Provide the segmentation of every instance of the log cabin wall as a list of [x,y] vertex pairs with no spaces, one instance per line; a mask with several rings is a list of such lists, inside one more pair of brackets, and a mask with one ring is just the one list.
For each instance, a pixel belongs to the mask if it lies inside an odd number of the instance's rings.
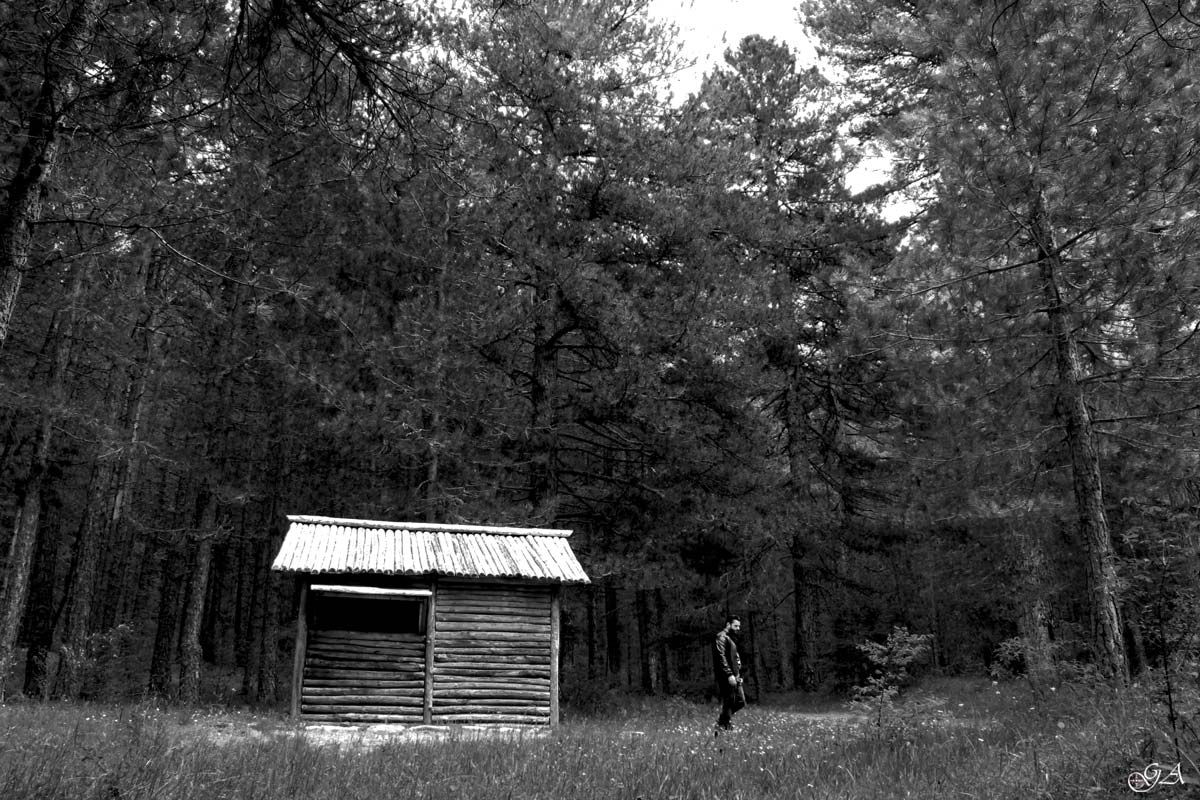
[[380,722],[419,723],[423,721],[425,643],[423,635],[368,633],[349,631],[310,631],[301,690],[300,711],[307,722]]
[[[309,722],[376,722],[419,723],[425,721],[426,675],[426,636],[424,623],[415,626],[420,630],[363,630],[359,628],[379,628],[378,619],[356,619],[343,613],[322,615],[320,599],[337,593],[311,591],[311,586],[331,583],[364,587],[382,584],[385,588],[427,589],[429,583],[391,579],[381,576],[324,576],[304,587],[302,628],[304,635],[301,675],[297,693],[300,715]],[[430,598],[385,597],[361,600],[384,609],[405,607],[408,617],[416,610],[411,605],[428,603]]]
[[467,582],[444,580],[438,581],[434,630],[434,656],[432,718],[433,723],[520,723],[547,724],[556,722],[555,672],[552,657],[556,639],[553,586]]

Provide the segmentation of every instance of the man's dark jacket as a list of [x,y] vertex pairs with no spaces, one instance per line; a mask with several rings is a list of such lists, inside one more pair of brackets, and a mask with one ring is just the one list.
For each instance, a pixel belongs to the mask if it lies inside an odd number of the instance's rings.
[[714,677],[722,689],[728,688],[728,676],[740,676],[741,663],[736,644],[726,630],[722,629],[716,636],[713,649],[714,669]]

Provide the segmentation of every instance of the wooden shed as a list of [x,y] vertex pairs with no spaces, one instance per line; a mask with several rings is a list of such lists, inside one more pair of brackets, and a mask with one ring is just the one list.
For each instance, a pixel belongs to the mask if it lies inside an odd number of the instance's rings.
[[341,722],[557,724],[560,586],[589,582],[568,542],[569,530],[368,521],[291,515],[289,529],[272,569],[298,574],[300,595],[292,693],[292,715],[308,721]]

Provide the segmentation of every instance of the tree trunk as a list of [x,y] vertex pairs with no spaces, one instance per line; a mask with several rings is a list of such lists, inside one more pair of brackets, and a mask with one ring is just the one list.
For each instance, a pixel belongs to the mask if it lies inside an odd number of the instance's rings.
[[75,322],[75,311],[82,288],[82,268],[77,265],[72,273],[70,291],[64,311],[51,327],[51,362],[47,383],[46,402],[41,411],[29,471],[20,487],[14,528],[5,563],[6,570],[0,614],[0,701],[4,699],[6,683],[14,667],[16,644],[27,598],[33,556],[37,542],[44,484],[48,466],[55,416],[65,397],[66,374]]
[[44,520],[37,544],[33,567],[26,619],[29,643],[26,659],[24,690],[26,696],[43,700],[50,698],[54,677],[57,671],[54,643],[55,623],[55,595],[59,546],[61,535],[61,515],[55,514],[53,520]]
[[179,698],[182,703],[194,705],[199,702],[203,656],[200,639],[212,559],[213,540],[217,531],[217,499],[215,493],[204,487],[197,499],[197,517],[190,576],[181,632],[181,658]]
[[1099,452],[1083,385],[1083,374],[1075,335],[1067,306],[1060,293],[1061,260],[1038,196],[1032,221],[1036,239],[1038,264],[1057,370],[1057,412],[1063,423],[1066,443],[1071,456],[1074,493],[1079,531],[1083,544],[1088,596],[1092,620],[1092,644],[1097,665],[1112,679],[1123,682],[1129,678],[1123,631],[1120,618],[1120,589],[1110,531],[1105,509]]
[[0,612],[0,702],[6,697],[6,685],[15,665],[17,640],[28,591],[32,560],[37,538],[41,509],[43,484],[50,438],[50,427],[47,419],[39,433],[39,444],[29,473],[22,488],[14,532],[7,555],[7,573],[3,597],[4,605]]
[[[110,537],[113,544],[106,571],[103,626],[109,628],[132,617],[136,601],[137,584],[134,579],[142,564],[146,539],[128,521],[134,491],[141,473],[142,457],[140,452],[145,435],[145,425],[150,412],[159,369],[157,319],[157,311],[151,311],[142,325],[138,326],[141,331],[143,353],[135,375],[131,378],[122,423],[128,435],[120,456],[111,518],[109,522]],[[153,287],[154,280],[151,276],[146,281],[144,293]]]
[[554,514],[551,507],[557,492],[557,442],[553,405],[557,375],[556,345],[553,341],[552,329],[556,318],[557,298],[553,287],[540,265],[535,265],[533,322],[529,396],[530,410],[529,496],[533,514],[538,518],[552,519]]
[[176,646],[179,633],[180,609],[182,598],[182,585],[187,573],[187,559],[182,545],[175,543],[170,546],[166,554],[161,572],[159,604],[155,637],[150,669],[149,689],[152,694],[163,699],[171,699]]
[[596,620],[596,605],[599,592],[599,588],[595,583],[586,588],[587,663],[587,673],[589,680],[593,680],[598,676],[597,663],[597,651],[596,642],[598,634]]
[[608,673],[612,678],[621,674],[622,662],[621,652],[622,642],[617,588],[611,580],[606,580],[604,586],[604,597],[605,647]]
[[667,629],[666,618],[666,605],[661,587],[655,589],[653,593],[654,602],[656,637],[656,645],[659,670],[658,680],[662,693],[667,694],[672,693],[672,677],[674,673],[671,650],[666,633]]
[[259,662],[259,690],[260,702],[270,705],[275,703],[278,699],[279,635],[278,626],[280,591],[280,579],[270,568],[273,553],[277,551],[282,542],[274,536],[263,552],[263,559],[260,566],[260,579],[264,585],[264,600],[261,645],[261,656]]
[[109,462],[97,460],[93,465],[88,491],[88,505],[76,539],[67,588],[67,611],[62,639],[59,649],[59,672],[54,693],[59,698],[72,699],[79,697],[83,689],[85,667],[88,659],[89,637],[92,632],[92,620],[98,576],[98,566],[104,547],[113,467]]
[[1018,573],[1021,577],[1020,584],[1020,613],[1018,624],[1027,674],[1036,687],[1053,678],[1055,668],[1049,626],[1049,608],[1046,599],[1046,568],[1044,554],[1035,534],[1029,530],[1024,520],[1018,519],[1010,529],[1010,535],[1016,542],[1019,554]]
[[635,590],[635,601],[638,632],[639,670],[639,680],[642,692],[646,694],[654,694],[656,690],[655,681],[656,666],[654,662],[655,656],[650,628],[650,613],[647,590],[639,588]]
[[261,697],[261,680],[262,642],[264,623],[265,590],[259,577],[259,564],[262,560],[261,545],[256,542],[249,547],[251,551],[247,560],[250,573],[250,578],[245,595],[244,619],[245,651],[245,662],[243,670],[243,694],[247,702],[253,705],[258,703]]
[[794,533],[790,549],[792,565],[794,622],[794,652],[792,682],[796,688],[806,691],[814,691],[818,683],[816,630],[816,593],[812,578],[806,566],[807,548],[803,533]]
[[[75,79],[69,70],[81,67],[75,63],[95,17],[93,10],[94,0],[76,0],[65,23],[38,62],[44,67],[39,91],[22,130],[15,140],[22,143],[14,161],[16,166],[0,207],[0,346],[7,340],[24,274],[27,270],[31,245],[31,226],[40,218],[42,189],[52,171],[59,147],[60,101]],[[12,656],[5,653],[0,642],[0,658]],[[0,661],[0,669],[5,669],[5,662]]]

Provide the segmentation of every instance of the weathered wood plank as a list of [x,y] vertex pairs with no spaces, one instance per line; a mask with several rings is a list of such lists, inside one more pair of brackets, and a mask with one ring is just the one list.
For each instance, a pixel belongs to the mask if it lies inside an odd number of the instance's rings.
[[393,680],[417,680],[423,675],[423,670],[417,669],[407,669],[348,668],[310,667],[305,668],[304,675],[306,681],[313,679],[344,678],[348,679],[363,678],[381,678]]
[[499,631],[480,629],[481,630],[442,631],[439,636],[439,640],[444,643],[454,643],[466,641],[518,642],[537,641],[543,638],[549,643],[549,632],[537,635],[528,633]]
[[551,605],[551,621],[552,627],[551,650],[551,665],[550,686],[551,690],[550,707],[550,725],[558,726],[559,719],[559,696],[560,636],[561,606],[560,591],[557,586],[552,590]]
[[290,709],[292,717],[296,717],[300,714],[299,700],[302,688],[302,676],[308,642],[307,605],[309,589],[309,581],[302,581],[300,587],[297,627],[297,634],[293,656],[293,672]]
[[328,647],[353,647],[376,648],[414,652],[420,652],[424,647],[424,642],[394,641],[374,639],[333,638],[327,637],[311,636],[311,641],[316,644]]
[[548,725],[548,718],[525,717],[518,715],[493,715],[457,714],[435,718],[435,723],[442,724],[496,724],[540,726]]
[[375,694],[341,695],[327,695],[311,696],[306,693],[302,699],[302,706],[307,707],[317,705],[339,706],[346,705],[374,705],[382,707],[402,706],[411,707],[422,707],[423,698],[419,695],[411,696],[392,696]]
[[498,618],[486,623],[443,621],[439,623],[439,631],[446,633],[465,631],[473,633],[496,632],[502,632],[528,634],[549,636],[551,629],[549,622],[541,623],[528,623],[511,621],[507,618]]
[[508,612],[538,617],[548,616],[550,609],[550,603],[541,601],[527,601],[499,599],[490,601],[486,600],[471,600],[448,598],[442,598],[442,610],[438,613],[461,613],[490,615],[495,613],[497,609],[503,609]]
[[384,633],[337,630],[324,630],[310,629],[309,635],[316,640],[367,642],[381,642],[423,645],[424,641],[424,636],[420,634],[406,634]]
[[309,655],[325,658],[374,660],[409,661],[423,662],[424,658],[423,652],[414,653],[402,652],[371,652],[359,649],[335,648],[324,646],[315,647],[311,646],[308,649]]
[[[509,679],[505,682],[481,681],[474,680],[450,682],[438,682],[436,685],[439,692],[443,691],[450,692],[464,690],[495,691],[502,691],[517,690],[541,693],[548,693],[550,689],[549,682],[544,680],[540,681],[536,679]],[[512,682],[518,680],[523,682]]]
[[449,594],[520,595],[547,595],[553,584],[523,584],[516,582],[505,582],[485,583],[473,581],[456,581],[452,582],[447,580],[439,587],[440,591]]
[[435,676],[440,675],[511,677],[543,677],[548,679],[550,675],[550,669],[530,666],[523,668],[479,668],[459,666],[436,666]]
[[548,639],[531,639],[495,640],[488,638],[481,638],[477,640],[464,638],[447,641],[441,641],[437,650],[437,654],[484,654],[488,652],[494,652],[498,654],[519,654],[532,655],[549,653],[551,643]]
[[402,659],[359,655],[347,655],[343,657],[329,654],[317,655],[310,653],[305,666],[335,668],[339,667],[369,669],[384,669],[391,668],[397,670],[411,670],[422,671],[424,666],[423,659],[416,659],[406,658]]
[[408,691],[425,690],[425,680],[362,680],[361,678],[353,680],[339,680],[332,678],[327,678],[323,680],[308,680],[304,681],[305,691],[337,691],[352,687],[359,686],[366,688],[391,688],[391,690],[401,690]]
[[359,715],[371,715],[375,717],[384,717],[397,721],[421,722],[423,718],[420,705],[405,708],[389,706],[370,705],[354,706],[343,706],[323,704],[307,704],[302,706],[302,714],[306,716],[311,715],[335,715],[341,719],[349,721],[371,721],[366,719],[362,719]]
[[502,663],[523,664],[550,664],[550,658],[548,654],[521,654],[499,651],[494,652],[474,652],[447,654],[438,654],[435,658],[435,664],[454,663],[471,663],[494,664]]
[[549,706],[550,693],[548,689],[544,692],[537,693],[531,692],[521,692],[503,693],[499,690],[480,691],[476,690],[443,690],[438,694],[437,701],[438,706],[480,703],[503,705],[527,705],[535,706],[542,705]]
[[435,708],[434,717],[435,722],[459,723],[520,722],[547,724],[549,720],[549,708],[543,712],[522,710],[518,713],[511,707],[453,707],[440,712]]
[[499,598],[492,600],[475,600],[467,601],[442,598],[442,613],[462,613],[488,615],[502,612],[538,617],[545,617],[549,615],[550,604],[546,602],[525,602],[518,600]]
[[423,683],[415,687],[411,686],[382,686],[360,683],[339,686],[305,686],[303,694],[307,697],[332,696],[341,696],[357,694],[378,696],[423,697]]
[[549,604],[536,603],[538,604],[503,602],[483,602],[459,603],[443,600],[440,614],[460,614],[484,616],[492,616],[501,613],[544,619],[549,616],[550,608]]
[[438,626],[437,615],[438,599],[435,583],[435,590],[429,600],[427,608],[426,626],[427,632],[425,639],[423,670],[424,674],[423,697],[423,721],[429,724],[432,720],[432,709],[434,693],[433,665]]
[[385,656],[391,658],[413,658],[424,659],[424,648],[415,650],[374,646],[334,645],[326,643],[309,645],[308,649],[309,653],[331,656],[338,656],[342,655]]

